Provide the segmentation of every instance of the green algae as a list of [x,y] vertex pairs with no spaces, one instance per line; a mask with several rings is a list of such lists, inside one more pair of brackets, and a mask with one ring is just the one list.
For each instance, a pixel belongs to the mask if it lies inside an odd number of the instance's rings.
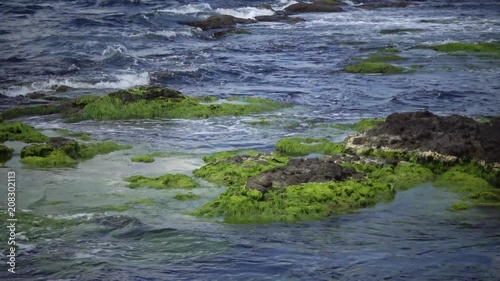
[[430,46],[434,50],[444,52],[461,52],[484,53],[489,53],[500,54],[500,43],[466,43],[457,42],[453,43],[449,43],[438,45]]
[[[158,117],[187,119],[204,118],[215,116],[226,116],[230,115],[235,116],[247,115],[274,110],[289,106],[265,99],[257,98],[243,98],[237,99],[242,103],[223,103],[211,104],[201,103],[199,99],[191,98],[180,93],[172,90],[155,87],[138,87],[109,94],[96,99],[92,99],[86,103],[81,112],[71,117],[72,120],[82,120],[89,119],[100,120],[123,119],[152,118]],[[170,91],[169,96],[161,96],[157,93],[161,91]]]
[[472,204],[470,204],[463,202],[457,202],[448,208],[447,209],[447,210],[452,211],[460,211],[467,210],[474,207]]
[[394,195],[394,189],[389,185],[381,182],[348,180],[343,182],[315,183],[309,183],[293,186],[263,194],[258,191],[237,187],[230,188],[213,201],[206,204],[191,212],[192,215],[204,217],[223,217],[225,222],[234,223],[243,223],[285,221],[289,222],[323,218],[330,215],[373,205],[379,202],[392,199]]
[[29,143],[38,143],[45,142],[50,138],[36,131],[33,127],[29,126],[17,121],[13,122],[4,122],[0,123],[0,142],[11,141],[19,141]]
[[26,116],[38,116],[56,114],[61,113],[64,109],[68,107],[69,104],[66,102],[60,102],[62,103],[55,104],[43,105],[24,107],[19,107],[11,108],[6,110],[1,113],[2,118],[7,119],[11,119]]
[[4,163],[11,159],[13,155],[14,149],[8,147],[4,145],[0,145],[0,163]]
[[187,193],[182,193],[176,194],[173,198],[180,201],[184,201],[195,200],[199,198],[201,196],[197,195],[196,195],[191,192]]
[[[193,171],[193,175],[215,184],[229,186],[242,186],[246,184],[247,179],[268,170],[286,165],[289,159],[288,157],[274,153],[266,154],[259,154],[255,155],[252,151],[248,154],[234,155],[241,157],[238,161],[231,161],[232,157],[226,154],[224,159],[219,152],[218,158],[210,158],[206,160],[208,164],[200,168]],[[215,161],[211,159],[217,159]]]
[[269,120],[264,119],[260,118],[261,119],[251,120],[246,123],[252,126],[267,126],[272,125],[272,122]]
[[234,157],[239,155],[250,156],[256,156],[260,153],[259,152],[254,150],[237,150],[233,151],[225,151],[213,154],[206,156],[203,157],[203,161],[206,163],[213,163],[222,160]]
[[198,185],[193,179],[188,176],[181,174],[166,174],[159,177],[154,178],[150,178],[139,175],[128,177],[123,180],[130,183],[128,188],[146,187],[154,189],[192,189],[198,186]]
[[435,174],[429,169],[421,165],[413,163],[404,162],[400,162],[394,167],[387,165],[380,169],[374,171],[370,173],[368,177],[393,184],[394,188],[398,190],[405,190],[428,182],[432,182],[435,178]]
[[381,52],[382,53],[378,53],[372,54],[365,58],[361,58],[358,60],[362,60],[364,62],[381,62],[396,61],[401,60],[404,58],[402,56],[396,55],[392,53],[388,52],[387,53]]
[[396,74],[405,72],[405,68],[389,64],[382,62],[362,62],[356,64],[350,65],[344,68],[344,71],[352,73],[363,74]]
[[364,118],[354,124],[354,129],[357,131],[362,131],[370,129],[376,127],[385,121],[385,119],[383,118]]
[[49,144],[34,144],[24,147],[21,152],[21,163],[31,167],[48,168],[75,167],[79,161],[90,159],[100,154],[106,154],[114,151],[131,148],[130,146],[117,144],[113,142],[90,143],[80,144],[75,141],[71,141],[62,147],[55,147]]
[[72,132],[65,129],[58,129],[56,130],[61,136],[66,137],[68,137],[75,138],[86,141],[91,140],[90,134],[85,132]]
[[134,162],[151,163],[155,161],[155,160],[152,156],[148,155],[139,155],[141,156],[136,156],[131,158],[131,161]]
[[148,198],[146,199],[140,199],[132,200],[128,201],[121,205],[115,205],[107,207],[99,210],[103,211],[111,211],[122,212],[130,210],[132,206],[139,205],[150,205],[154,204],[155,200]]
[[320,154],[330,155],[342,153],[346,150],[343,145],[338,143],[333,143],[325,139],[305,138],[294,137],[292,138],[285,138],[278,141],[275,146],[275,149],[281,153],[291,156],[302,156],[311,154],[315,153]]
[[380,53],[395,53],[402,52],[398,49],[394,48],[385,48],[381,49],[377,52]]

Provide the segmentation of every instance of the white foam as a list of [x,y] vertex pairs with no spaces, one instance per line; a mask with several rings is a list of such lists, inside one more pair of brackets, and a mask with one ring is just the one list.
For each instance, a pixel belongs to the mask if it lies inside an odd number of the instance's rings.
[[253,7],[241,7],[243,8],[231,9],[225,9],[219,8],[214,11],[218,14],[229,15],[230,15],[235,17],[249,19],[253,19],[258,16],[269,16],[274,14],[274,12],[270,10],[266,9],[261,9]]
[[102,52],[102,56],[112,56],[119,53],[127,53],[127,51],[128,51],[126,47],[120,44],[116,44],[115,46],[110,46],[108,45],[106,49]]
[[199,4],[190,4],[176,8],[170,9],[161,9],[157,11],[159,12],[169,13],[176,14],[189,14],[206,13],[212,11],[212,7],[207,3],[203,3]]
[[10,97],[21,96],[38,91],[53,91],[54,87],[61,86],[66,86],[79,89],[123,89],[143,85],[148,85],[150,82],[150,76],[148,72],[141,72],[143,73],[127,74],[121,74],[115,75],[107,81],[103,80],[99,82],[95,83],[76,81],[69,79],[60,80],[54,79],[44,82],[35,82],[28,86],[12,86],[4,90],[0,90],[0,93]]

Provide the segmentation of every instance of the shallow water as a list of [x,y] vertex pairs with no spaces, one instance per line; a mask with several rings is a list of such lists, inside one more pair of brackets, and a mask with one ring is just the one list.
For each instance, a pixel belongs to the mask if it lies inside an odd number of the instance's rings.
[[[224,150],[249,148],[270,151],[279,138],[290,136],[315,136],[341,142],[350,132],[326,127],[321,124],[336,122],[353,122],[364,117],[383,117],[392,112],[424,109],[443,114],[498,115],[500,107],[498,58],[470,55],[451,55],[412,47],[454,41],[473,42],[499,40],[500,4],[496,1],[415,1],[415,6],[403,9],[362,10],[347,5],[347,12],[336,14],[304,14],[305,22],[292,25],[281,23],[261,23],[245,26],[251,35],[234,35],[216,41],[208,33],[180,24],[221,12],[249,18],[270,12],[255,8],[261,1],[156,1],[101,0],[97,1],[18,1],[0,4],[0,47],[0,93],[14,97],[37,91],[69,97],[90,93],[104,93],[137,85],[156,84],[177,89],[191,96],[214,95],[220,97],[257,96],[294,104],[292,108],[250,117],[222,117],[199,120],[170,120],[88,121],[68,125],[54,116],[22,118],[23,122],[45,130],[63,128],[74,131],[89,131],[96,140],[111,140],[132,145],[134,149],[115,152],[83,162],[75,169],[36,170],[24,168],[18,161],[21,143],[8,143],[18,153],[0,172],[15,169],[18,175],[18,206],[36,213],[64,218],[78,218],[82,223],[65,229],[48,231],[33,241],[22,241],[18,272],[14,279],[2,267],[0,278],[8,280],[497,280],[500,275],[500,215],[496,209],[479,209],[453,213],[445,210],[460,197],[428,185],[398,193],[394,201],[320,221],[292,224],[228,225],[215,220],[202,220],[184,214],[225,191],[200,180],[202,187],[193,191],[202,197],[196,201],[178,202],[171,197],[180,190],[164,191],[128,188],[121,178],[136,174],[155,176],[167,173],[190,173],[203,164],[201,156]],[[406,67],[421,65],[411,74],[385,76],[348,74],[338,71],[356,57],[365,56],[385,46],[397,47],[406,59],[394,63]],[[166,153],[151,164],[131,163],[130,156],[155,152]],[[135,205],[123,213],[111,209],[132,199],[154,199],[152,205]],[[52,88],[55,84],[73,87],[67,93],[56,93]],[[260,118],[273,121],[270,126],[256,126],[249,123]],[[288,6],[289,1],[273,1],[273,8],[278,9]],[[396,33],[391,29],[408,29]]]

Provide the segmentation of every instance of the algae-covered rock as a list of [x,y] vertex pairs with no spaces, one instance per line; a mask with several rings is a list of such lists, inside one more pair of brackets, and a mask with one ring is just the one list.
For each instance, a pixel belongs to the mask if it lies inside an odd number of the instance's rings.
[[0,123],[0,142],[11,141],[19,141],[29,143],[39,143],[47,141],[50,138],[36,131],[33,127],[29,126],[17,121],[13,122],[9,122],[5,121]]
[[285,166],[274,168],[271,170],[266,171],[254,177],[249,178],[246,183],[246,188],[249,189],[257,190],[264,194],[272,190],[281,189],[293,185],[297,185],[310,182],[317,182],[315,183],[334,181],[343,181],[352,178],[362,179],[363,175],[359,173],[354,169],[349,167],[344,167],[338,164],[331,158],[320,159],[314,158],[312,159],[292,159]]
[[255,23],[256,21],[252,19],[239,18],[229,15],[213,15],[206,19],[201,21],[190,22],[186,25],[199,28],[205,31],[207,30],[214,29],[222,28],[233,27],[238,24],[244,24]]
[[496,42],[486,43],[469,43],[456,42],[452,43],[447,43],[438,45],[430,46],[433,50],[445,52],[462,52],[483,53],[487,53],[500,54],[500,43]]
[[126,178],[123,180],[130,183],[128,187],[130,188],[145,187],[156,189],[191,189],[197,187],[198,185],[193,179],[188,176],[181,174],[166,174],[159,177],[154,178],[150,178],[139,175],[134,176]]
[[229,35],[238,34],[251,34],[248,30],[242,29],[237,29],[231,28],[233,29],[230,29],[219,31],[213,33],[213,37],[216,39],[220,39]]
[[141,155],[139,156],[135,156],[131,158],[132,163],[133,162],[136,162],[151,163],[155,161],[155,160],[152,156],[148,155]]
[[365,74],[394,74],[403,73],[406,71],[404,67],[396,66],[382,62],[373,62],[367,61],[359,63],[351,65],[344,68],[344,71],[352,73]]
[[12,158],[14,150],[14,149],[8,147],[4,145],[0,145],[0,163],[4,163]]
[[286,165],[289,159],[288,157],[272,153],[259,153],[251,152],[247,153],[227,152],[225,153],[219,153],[215,155],[204,158],[204,159],[208,164],[194,171],[193,174],[197,177],[202,178],[212,183],[228,186],[244,186],[248,178],[255,176],[263,172],[277,167]]
[[391,186],[381,182],[348,180],[342,182],[308,183],[288,187],[263,194],[256,190],[249,190],[244,188],[232,187],[212,201],[191,212],[192,215],[207,217],[223,217],[226,222],[236,223],[287,221],[294,221],[323,218],[333,214],[358,208],[370,206],[382,201],[393,199],[394,191]]
[[184,201],[195,200],[199,198],[201,196],[196,195],[191,192],[187,193],[182,193],[176,194],[173,198],[180,201]]
[[285,138],[278,141],[275,146],[276,150],[286,155],[295,156],[302,156],[315,153],[329,155],[336,154],[344,152],[344,145],[337,143],[333,143],[325,139],[307,138],[291,137],[293,138]]
[[21,151],[21,162],[26,165],[36,167],[45,168],[68,167],[73,167],[77,165],[79,161],[90,159],[99,154],[106,154],[118,150],[127,149],[132,148],[129,146],[121,145],[111,142],[92,143],[80,144],[74,140],[62,137],[50,138],[45,144],[35,144],[24,147]]
[[384,122],[385,118],[364,118],[359,121],[353,124],[347,124],[343,123],[337,124],[333,124],[329,125],[329,127],[343,130],[349,130],[362,131],[370,129],[375,127]]

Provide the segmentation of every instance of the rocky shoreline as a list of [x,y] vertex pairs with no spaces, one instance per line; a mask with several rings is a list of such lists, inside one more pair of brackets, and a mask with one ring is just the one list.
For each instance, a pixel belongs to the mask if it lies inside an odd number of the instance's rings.
[[[365,119],[353,125],[332,124],[331,127],[349,127],[358,131],[341,143],[333,143],[325,139],[305,138],[284,138],[277,142],[274,152],[267,153],[256,151],[231,151],[218,153],[204,158],[206,165],[193,171],[194,176],[216,185],[229,187],[217,198],[189,213],[201,217],[223,217],[226,222],[240,223],[255,222],[294,221],[323,218],[333,214],[371,206],[380,202],[393,199],[396,192],[426,183],[445,187],[464,195],[463,200],[450,207],[450,210],[461,210],[473,207],[500,207],[500,117],[480,121],[459,115],[440,116],[424,111],[390,114],[386,119]],[[255,98],[233,100],[219,100],[213,97],[192,98],[174,90],[152,86],[122,90],[102,96],[87,96],[46,105],[7,109],[0,114],[5,119],[37,115],[56,114],[70,122],[84,120],[129,119],[159,117],[186,118],[204,118],[227,115],[241,116],[290,107],[273,101]],[[28,144],[20,151],[21,161],[27,168],[77,167],[79,161],[130,147],[109,142],[100,143],[76,141],[79,133],[62,132],[64,136],[49,138],[31,127],[17,121],[6,121],[2,119],[0,125],[0,137],[1,141],[20,141]],[[130,188],[145,187],[160,189],[191,189],[200,186],[190,176],[179,174],[166,174],[155,179],[138,175],[125,178]],[[0,160],[4,163],[10,160],[15,151],[2,143],[0,147]],[[153,163],[155,154],[131,157],[132,162]],[[177,200],[193,200],[198,196],[179,194]],[[82,135],[89,141],[89,135]]]

